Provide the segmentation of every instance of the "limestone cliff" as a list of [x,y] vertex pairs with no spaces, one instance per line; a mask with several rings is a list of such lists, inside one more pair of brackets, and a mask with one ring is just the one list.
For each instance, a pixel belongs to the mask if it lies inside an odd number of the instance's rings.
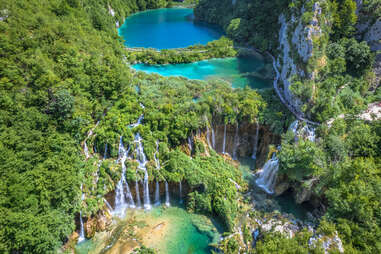
[[282,13],[279,17],[279,22],[281,26],[279,33],[279,53],[276,64],[280,74],[278,86],[286,101],[299,112],[302,113],[300,100],[293,94],[291,87],[294,80],[314,80],[318,70],[321,66],[318,63],[324,62],[324,53],[322,49],[324,46],[323,40],[325,33],[323,29],[329,22],[325,15],[322,13],[326,11],[326,2],[324,1],[308,1],[299,8],[295,8],[291,9],[290,13]]

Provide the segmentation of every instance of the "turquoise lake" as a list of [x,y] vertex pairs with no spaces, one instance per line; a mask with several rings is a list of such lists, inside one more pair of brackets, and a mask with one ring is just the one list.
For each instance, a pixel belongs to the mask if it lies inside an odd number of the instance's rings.
[[182,76],[191,79],[207,80],[216,78],[224,80],[232,84],[232,88],[242,88],[248,85],[249,87],[259,89],[271,86],[271,81],[259,78],[261,72],[261,68],[263,68],[264,64],[263,60],[253,57],[233,57],[235,58],[212,59],[192,63],[182,64],[154,65],[136,64],[131,66],[136,70],[143,71],[147,73],[156,73],[165,76]]
[[205,44],[209,42],[220,38],[223,34],[223,32],[215,26],[212,26],[205,23],[198,22],[194,22],[193,17],[193,9],[177,8],[151,10],[137,13],[128,17],[119,29],[119,35],[124,37],[126,47],[140,47],[160,49],[182,48],[196,44]]

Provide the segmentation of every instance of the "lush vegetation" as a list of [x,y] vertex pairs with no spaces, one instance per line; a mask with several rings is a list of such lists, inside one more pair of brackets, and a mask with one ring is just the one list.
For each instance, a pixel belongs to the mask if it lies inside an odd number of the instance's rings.
[[[120,178],[121,168],[115,161],[120,135],[134,156],[133,138],[137,131],[143,137],[144,151],[150,161],[147,165],[151,181],[157,179],[172,182],[184,181],[192,188],[187,205],[189,210],[219,216],[229,230],[233,227],[238,208],[237,204],[238,194],[231,180],[245,186],[237,169],[205,146],[201,138],[194,138],[195,148],[191,154],[184,146],[187,137],[211,124],[234,123],[238,121],[255,121],[260,112],[263,123],[266,114],[272,115],[262,96],[253,90],[234,90],[223,81],[197,82],[179,78],[168,79],[158,76],[132,72],[124,62],[125,49],[116,32],[115,23],[135,11],[166,6],[166,1],[78,1],[74,0],[58,1],[0,0],[0,7],[6,15],[0,23],[1,36],[0,41],[0,111],[1,158],[0,175],[1,182],[0,191],[0,253],[52,253],[64,243],[75,229],[75,218],[80,210],[87,217],[104,207],[102,196],[113,189]],[[133,159],[127,161],[127,180],[133,181],[142,177],[136,170],[137,162]],[[159,141],[159,158],[162,163],[161,171],[154,170],[153,154],[156,150],[156,141]],[[95,148],[99,153],[92,153],[92,158],[85,160],[82,148],[84,140],[91,150]],[[276,119],[285,119],[288,115],[275,99],[274,105],[280,112]],[[133,129],[126,127],[135,121],[144,113],[143,124]],[[107,155],[110,159],[101,160],[106,143],[109,147]],[[283,124],[280,120],[273,128],[279,130]],[[86,199],[81,202],[81,184]],[[225,39],[214,43],[231,43]],[[87,137],[89,130],[93,130],[94,135]],[[263,94],[268,97],[275,98],[273,94]],[[111,16],[111,7],[115,12],[115,16]]]
[[131,64],[136,62],[140,63],[153,64],[171,64],[188,63],[214,58],[233,57],[237,55],[237,51],[233,46],[233,41],[225,37],[219,38],[221,39],[210,42],[206,45],[196,45],[190,46],[186,48],[180,49],[165,49],[160,51],[153,49],[127,49],[127,53],[126,55],[127,59]]
[[195,15],[198,19],[217,24],[223,27],[229,37],[242,44],[247,44],[263,51],[270,50],[274,50],[278,47],[277,39],[280,26],[278,19],[279,15],[288,5],[290,1],[286,0],[266,1],[262,1],[242,0],[238,1],[224,0],[200,0],[199,3],[195,9]]

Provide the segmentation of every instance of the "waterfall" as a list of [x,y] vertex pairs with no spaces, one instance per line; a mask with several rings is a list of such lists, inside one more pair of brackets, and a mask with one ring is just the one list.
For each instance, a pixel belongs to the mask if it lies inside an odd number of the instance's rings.
[[159,206],[160,204],[160,190],[159,183],[160,182],[156,181],[155,197],[155,206]]
[[193,149],[192,144],[192,140],[190,136],[188,138],[188,147],[190,151],[191,154]]
[[129,126],[130,128],[134,128],[140,125],[141,124],[143,119],[144,119],[144,115],[142,115],[144,114],[140,115],[136,123],[130,124]]
[[258,147],[259,135],[259,125],[257,120],[256,122],[256,133],[254,143],[253,151],[252,155],[252,159],[254,159],[255,161],[257,152]]
[[206,127],[207,132],[206,135],[208,147],[211,148],[212,146],[211,147],[210,136],[210,130],[208,124]]
[[289,130],[290,130],[295,134],[296,134],[299,122],[298,120],[294,120],[296,121],[292,122],[289,128]]
[[84,149],[83,147],[84,151],[85,157],[87,160],[90,156],[88,148],[86,141],[84,143]]
[[170,199],[169,195],[168,184],[166,180],[165,182],[165,193],[166,199],[165,204],[168,208],[170,205]]
[[226,139],[226,123],[224,126],[224,133],[223,142],[222,153],[225,154]]
[[106,142],[105,147],[104,154],[103,158],[106,159],[107,159],[107,156],[108,146]]
[[156,169],[160,169],[160,162],[158,158],[157,159],[157,155],[159,151],[158,152],[159,148],[159,141],[156,141],[156,152],[154,154],[154,158],[156,166]]
[[139,164],[138,168],[144,172],[143,190],[143,194],[144,208],[146,209],[150,209],[151,207],[149,195],[149,182],[148,173],[146,168],[146,164],[147,162],[142,143],[142,138],[141,138],[139,133],[138,132],[135,136],[135,140],[134,141],[136,144],[136,152],[137,160]]
[[138,181],[136,179],[135,184],[136,199],[137,201],[137,208],[141,208],[141,201],[139,187]]
[[212,128],[211,127],[212,137],[212,146],[214,150],[215,148],[215,134],[213,126],[211,126]]
[[[80,235],[78,239],[78,243],[79,243],[85,240],[84,225],[82,217],[82,211],[80,211]],[[85,195],[83,191],[83,185],[82,183],[80,188],[82,193],[81,196],[81,200],[82,202],[85,198]]]
[[309,141],[314,142],[315,142],[315,128],[311,127],[306,124],[303,128],[302,131],[305,136],[306,136]]
[[114,211],[113,210],[112,206],[110,205],[108,201],[104,198],[104,201],[106,205],[110,212]]
[[183,203],[182,196],[182,183],[180,180],[179,185],[179,195],[180,203]]
[[273,157],[265,163],[261,172],[258,179],[256,180],[256,184],[268,193],[273,194],[276,181],[277,173],[279,166],[278,158],[276,157],[275,152],[273,156]]
[[[135,204],[129,187],[127,182],[125,178],[125,174],[126,170],[125,162],[128,157],[129,148],[127,151],[125,148],[123,144],[122,135],[120,138],[119,147],[119,151],[118,162],[119,160],[122,166],[122,171],[121,178],[117,184],[115,192],[116,192],[115,199],[115,210],[119,212],[122,217],[124,214],[124,209],[128,207],[134,208]],[[126,200],[127,197],[127,202]]]
[[237,160],[237,151],[239,144],[239,128],[238,121],[236,125],[234,140],[233,153],[233,159],[236,160]]
[[84,224],[83,221],[82,217],[82,213],[80,210],[80,235],[78,239],[78,243],[79,243],[85,240]]

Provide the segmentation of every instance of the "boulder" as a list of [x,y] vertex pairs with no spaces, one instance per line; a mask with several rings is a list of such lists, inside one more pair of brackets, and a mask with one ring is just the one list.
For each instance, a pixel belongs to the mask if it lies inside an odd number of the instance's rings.
[[87,238],[91,238],[95,235],[97,227],[97,220],[94,218],[90,218],[85,222],[84,226],[86,237]]

